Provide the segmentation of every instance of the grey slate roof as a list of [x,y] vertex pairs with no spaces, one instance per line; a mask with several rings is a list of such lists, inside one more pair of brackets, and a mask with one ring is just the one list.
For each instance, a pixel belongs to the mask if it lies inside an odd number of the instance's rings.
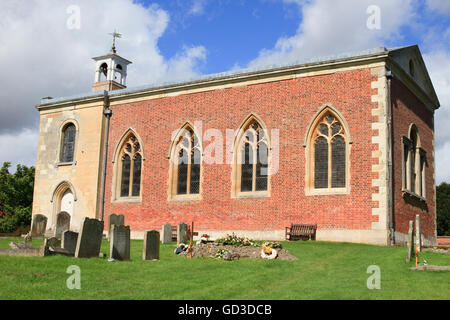
[[206,81],[215,79],[230,78],[242,75],[286,68],[299,66],[305,66],[325,63],[328,62],[344,60],[380,54],[387,54],[391,52],[415,46],[406,46],[390,49],[380,47],[354,52],[350,52],[322,57],[316,57],[304,59],[289,63],[282,63],[260,67],[235,70],[219,73],[198,76],[182,81],[162,82],[140,86],[111,91],[106,91],[86,93],[65,97],[56,98],[44,100],[37,107],[44,105],[51,104],[60,103],[68,101],[91,99],[99,98],[107,95],[112,96],[125,95],[129,93],[144,91],[154,89],[186,84],[187,83]]

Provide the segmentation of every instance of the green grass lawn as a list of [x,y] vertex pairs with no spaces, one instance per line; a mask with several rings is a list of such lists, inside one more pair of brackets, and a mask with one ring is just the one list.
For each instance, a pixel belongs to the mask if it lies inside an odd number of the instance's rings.
[[[406,247],[384,247],[358,244],[305,241],[293,242],[283,242],[283,246],[300,260],[290,261],[251,259],[243,259],[236,261],[221,261],[209,258],[198,258],[190,259],[174,255],[175,244],[160,245],[160,262],[142,261],[142,241],[134,240],[131,243],[131,261],[123,262],[116,261],[112,263],[100,258],[78,259],[63,256],[37,257],[18,257],[0,256],[0,299],[185,299],[198,300],[205,299],[218,300],[241,299],[245,300],[342,299],[450,299],[450,271],[414,271],[409,269],[415,263],[405,264]],[[65,272],[70,265],[77,265],[81,271],[81,290],[71,290],[66,287],[66,282],[70,275]],[[380,266],[381,273],[381,289],[369,290],[366,285],[368,277],[367,268],[372,265]],[[422,252],[419,260],[426,259],[429,265],[450,265],[450,255],[428,252]],[[0,239],[0,248],[8,248],[9,241],[24,241],[18,238]],[[109,253],[109,243],[105,240],[102,247],[102,252]],[[36,247],[42,244],[43,240],[33,240],[32,244]]]

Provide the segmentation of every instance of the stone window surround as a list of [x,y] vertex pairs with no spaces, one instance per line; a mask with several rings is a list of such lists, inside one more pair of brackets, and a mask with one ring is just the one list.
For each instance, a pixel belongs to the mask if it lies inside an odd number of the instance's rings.
[[[137,203],[142,202],[143,180],[142,178],[143,176],[145,161],[144,145],[140,137],[133,128],[129,128],[123,133],[118,142],[115,148],[113,156],[113,179],[111,197],[111,202],[116,203],[131,202],[135,202]],[[125,144],[131,136],[134,136],[140,145],[140,149],[139,153],[141,156],[141,171],[140,188],[140,192],[139,196],[120,197],[122,173],[121,158],[123,154],[122,150],[125,146]],[[132,173],[130,170],[130,176]]]
[[[352,142],[348,125],[345,119],[335,107],[332,104],[328,103],[321,106],[311,122],[309,124],[305,138],[304,144],[306,161],[305,162],[306,167],[305,184],[305,196],[311,196],[338,195],[346,195],[350,194],[350,155]],[[331,188],[333,187],[315,189],[314,184],[314,147],[313,138],[317,128],[323,119],[328,114],[332,114],[341,125],[344,132],[344,138],[346,147],[345,164],[346,162],[345,176],[346,186],[341,188]],[[331,159],[329,159],[329,165],[331,165]]]
[[[74,119],[66,119],[61,125],[58,133],[59,133],[58,141],[59,141],[57,153],[57,158],[56,167],[69,166],[75,166],[77,163],[76,159],[79,131],[79,126],[76,120]],[[64,141],[64,131],[65,127],[70,124],[73,124],[75,127],[75,138],[73,152],[73,161],[69,162],[62,162],[61,159],[61,154],[63,146]]]
[[[197,128],[189,121],[187,121],[180,128],[172,141],[169,151],[168,159],[170,164],[169,165],[169,176],[168,201],[180,202],[191,201],[198,201],[202,199],[202,193],[203,171],[202,167],[203,165],[203,149],[202,140]],[[175,163],[175,161],[178,157],[177,153],[179,150],[178,146],[181,136],[185,130],[192,130],[198,141],[198,148],[200,151],[201,156],[200,165],[200,173],[199,192],[196,194],[177,194],[178,171],[178,167]],[[189,169],[187,174],[190,174]]]
[[[401,137],[402,145],[402,192],[403,196],[411,196],[423,202],[427,202],[426,191],[426,151],[421,147],[420,138],[416,124],[410,124],[408,137],[404,136]],[[414,184],[416,190],[412,190],[411,169],[411,159],[414,151],[413,144],[411,140],[411,135],[414,131],[417,137],[416,147],[416,151],[414,155],[415,160],[415,170],[416,180]],[[407,148],[408,154],[407,160],[405,158],[405,148]],[[419,194],[420,189],[422,194]],[[420,188],[418,185],[420,182]]]
[[247,130],[244,130],[254,121],[256,121],[263,131],[268,152],[268,169],[270,172],[271,162],[271,150],[270,137],[266,126],[263,120],[255,113],[250,113],[241,124],[235,137],[232,150],[233,150],[232,173],[232,183],[231,198],[239,199],[268,198],[271,194],[271,178],[268,174],[267,181],[267,190],[259,191],[241,192],[241,167],[239,159],[242,159],[241,147]]

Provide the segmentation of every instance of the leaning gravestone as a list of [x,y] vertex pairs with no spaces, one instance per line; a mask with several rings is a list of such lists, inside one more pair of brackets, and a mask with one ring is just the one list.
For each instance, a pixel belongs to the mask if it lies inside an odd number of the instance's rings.
[[121,215],[117,215],[113,213],[114,214],[109,215],[109,220],[108,235],[108,239],[112,238],[111,237],[111,229],[112,225],[114,225],[121,226],[125,224],[124,221],[124,215],[120,214]]
[[47,221],[47,217],[43,215],[39,214],[37,214],[33,216],[31,232],[31,236],[34,237],[40,237],[44,235],[46,229]]
[[144,236],[143,253],[143,260],[159,260],[160,237],[160,236],[159,232],[155,230],[150,230],[152,231],[146,231]]
[[67,230],[62,233],[62,237],[61,247],[65,249],[69,252],[74,254],[76,249],[77,241],[78,237],[78,233],[76,232],[71,231]]
[[162,243],[165,244],[172,242],[172,228],[171,224],[167,223],[162,226]]
[[63,211],[57,214],[57,220],[56,224],[55,235],[53,235],[57,238],[61,238],[62,233],[70,228],[70,220],[71,218],[69,213]]
[[413,251],[414,242],[413,239],[413,220],[409,221],[409,227],[407,243],[407,251],[406,262],[410,262]]
[[114,224],[111,226],[110,247],[110,258],[117,260],[130,260],[130,227],[121,225],[119,226]]
[[103,234],[104,222],[96,219],[84,218],[81,226],[79,235],[77,240],[77,244],[75,253],[75,257],[80,258],[98,257],[100,252],[102,241]]
[[187,224],[186,224],[183,222],[182,222],[177,225],[177,244],[178,246],[181,242],[182,243],[186,244],[187,239],[186,234],[187,228]]

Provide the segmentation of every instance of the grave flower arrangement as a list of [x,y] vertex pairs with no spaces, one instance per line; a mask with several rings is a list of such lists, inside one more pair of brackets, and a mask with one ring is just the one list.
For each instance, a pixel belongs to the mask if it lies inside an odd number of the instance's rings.
[[244,246],[256,246],[258,245],[254,243],[254,241],[246,237],[239,237],[233,233],[232,235],[227,235],[226,237],[220,238],[215,241],[216,243],[220,243],[224,245]]
[[201,242],[203,243],[207,243],[209,241],[210,237],[208,234],[203,234],[200,239]]
[[238,254],[232,254],[229,250],[225,249],[218,249],[216,253],[214,257],[214,258],[218,259],[222,259],[227,261],[238,260],[240,259],[240,255]]
[[262,247],[269,247],[273,249],[282,249],[282,244],[278,242],[273,241],[275,242],[267,242],[263,243]]
[[278,253],[276,249],[274,249],[273,245],[277,246],[277,243],[273,243],[267,242],[263,244],[261,252],[261,258],[266,259],[274,259],[277,257]]

